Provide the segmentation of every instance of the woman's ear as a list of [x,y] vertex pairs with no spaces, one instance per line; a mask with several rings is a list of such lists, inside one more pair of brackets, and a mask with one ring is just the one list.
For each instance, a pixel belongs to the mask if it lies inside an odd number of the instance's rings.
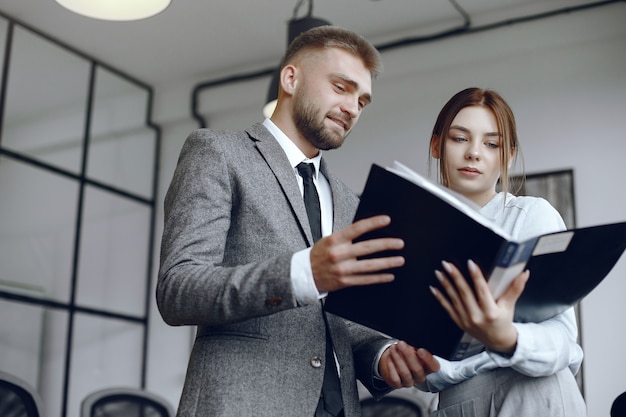
[[436,135],[432,135],[430,143],[431,155],[434,159],[439,159],[441,154],[440,146],[440,142],[437,136]]

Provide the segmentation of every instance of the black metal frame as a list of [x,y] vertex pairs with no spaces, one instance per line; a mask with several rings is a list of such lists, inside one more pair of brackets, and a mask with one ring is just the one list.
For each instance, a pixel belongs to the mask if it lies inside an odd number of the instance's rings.
[[[143,325],[143,333],[141,373],[141,388],[145,388],[147,369],[147,353],[150,307],[153,296],[151,285],[152,279],[155,235],[156,201],[158,190],[159,161],[160,157],[161,128],[152,121],[153,93],[152,87],[80,51],[1,12],[0,17],[7,20],[7,32],[0,88],[0,155],[47,171],[51,174],[62,176],[80,182],[74,241],[70,299],[68,303],[22,295],[0,290],[0,299],[15,301],[68,312],[68,331],[66,337],[66,346],[63,383],[63,394],[61,416],[68,415],[68,407],[70,368],[72,353],[72,339],[74,335],[74,320],[76,313],[85,313],[104,318],[114,319]],[[79,175],[2,147],[2,130],[12,48],[13,32],[16,26],[23,28],[52,43],[90,62],[89,83],[82,148],[82,165]],[[150,211],[150,231],[147,240],[148,249],[145,291],[145,310],[141,316],[118,314],[96,308],[83,307],[76,305],[76,289],[84,195],[84,190],[87,185],[100,189],[149,207]],[[151,187],[151,198],[146,198],[86,177],[86,166],[89,147],[91,115],[94,96],[96,71],[99,66],[139,87],[147,92],[145,125],[155,133],[155,150],[153,166],[153,179]]]

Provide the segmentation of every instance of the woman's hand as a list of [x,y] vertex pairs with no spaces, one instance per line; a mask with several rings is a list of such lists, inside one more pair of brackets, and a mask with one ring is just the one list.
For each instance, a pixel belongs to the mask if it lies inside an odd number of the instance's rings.
[[529,271],[524,271],[518,275],[500,298],[495,301],[488,287],[487,282],[479,268],[473,261],[469,260],[468,267],[474,286],[474,291],[463,275],[453,264],[443,261],[442,264],[446,274],[437,270],[435,274],[446,293],[447,297],[438,289],[431,287],[431,291],[456,324],[463,330],[483,343],[491,350],[507,354],[514,354],[517,342],[517,332],[513,324],[515,305],[524,288],[529,276]]

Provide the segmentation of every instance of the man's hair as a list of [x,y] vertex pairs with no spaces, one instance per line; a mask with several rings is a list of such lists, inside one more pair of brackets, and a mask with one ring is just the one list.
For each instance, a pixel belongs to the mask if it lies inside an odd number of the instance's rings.
[[361,36],[351,31],[335,26],[325,25],[310,29],[302,33],[295,38],[288,47],[282,62],[281,68],[290,63],[298,56],[302,53],[313,50],[320,50],[328,48],[339,48],[348,52],[360,58],[374,79],[381,72],[382,68],[382,64],[379,51],[368,41]]

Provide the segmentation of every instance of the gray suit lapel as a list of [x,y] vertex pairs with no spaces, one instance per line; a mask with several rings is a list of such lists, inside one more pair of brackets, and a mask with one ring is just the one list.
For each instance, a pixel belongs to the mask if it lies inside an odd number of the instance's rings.
[[333,199],[333,231],[339,230],[352,223],[352,220],[354,216],[354,206],[345,203],[344,199],[348,198],[345,193],[345,186],[334,176],[323,158],[322,158],[320,166],[320,172],[326,177],[329,182]]
[[[255,141],[255,145],[275,176],[286,198],[290,204],[301,229],[310,245],[313,245],[313,240],[307,214],[301,194],[292,168],[287,157],[282,148],[273,136],[261,123],[257,123],[247,130],[251,138]],[[271,204],[270,200],[267,204]]]

